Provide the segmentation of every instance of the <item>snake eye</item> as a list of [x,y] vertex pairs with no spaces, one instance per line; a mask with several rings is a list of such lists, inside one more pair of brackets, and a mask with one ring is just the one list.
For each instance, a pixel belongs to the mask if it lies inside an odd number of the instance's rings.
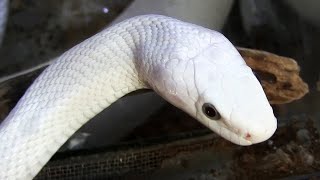
[[205,103],[202,108],[203,113],[210,119],[214,120],[218,120],[222,117],[221,116],[214,106],[213,105],[209,103]]

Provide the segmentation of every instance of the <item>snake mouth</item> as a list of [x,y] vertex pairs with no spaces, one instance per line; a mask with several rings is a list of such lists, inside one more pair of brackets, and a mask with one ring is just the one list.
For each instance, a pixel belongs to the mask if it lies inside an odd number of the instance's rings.
[[210,123],[209,121],[208,127],[212,130],[218,134],[222,137],[231,142],[235,144],[244,146],[248,146],[254,144],[245,136],[244,136],[236,131],[231,129],[226,126],[224,122],[220,121],[211,121]]

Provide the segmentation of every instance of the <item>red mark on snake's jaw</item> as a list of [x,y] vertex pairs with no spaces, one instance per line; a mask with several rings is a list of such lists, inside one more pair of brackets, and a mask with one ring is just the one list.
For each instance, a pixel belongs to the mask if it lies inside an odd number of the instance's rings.
[[246,133],[245,139],[249,140],[251,138],[251,134],[250,133]]

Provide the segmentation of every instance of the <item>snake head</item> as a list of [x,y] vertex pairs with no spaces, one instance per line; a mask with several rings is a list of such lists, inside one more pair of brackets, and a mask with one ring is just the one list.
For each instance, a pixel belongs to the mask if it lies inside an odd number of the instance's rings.
[[[148,79],[150,86],[170,103],[183,110],[209,128],[226,139],[234,143],[241,145],[249,145],[265,141],[273,135],[277,127],[277,122],[272,109],[260,84],[249,66],[248,67],[243,59],[231,42],[220,33],[199,27],[191,26],[195,29],[180,31],[169,38],[175,38],[175,41],[165,41],[170,48],[164,48],[163,52],[157,52],[154,56],[162,60],[156,61],[152,61],[152,66],[147,66],[140,69],[148,69],[149,74],[145,75]],[[148,53],[143,57],[148,57]]]
[[[241,145],[249,145],[265,141],[273,135],[277,127],[277,122],[272,109],[260,84],[251,69],[245,62],[233,45],[222,35],[213,31],[212,36],[214,43],[209,44],[202,48],[192,43],[186,43],[185,48],[187,50],[199,48],[192,58],[184,56],[189,52],[178,51],[183,55],[177,58],[169,60],[164,68],[158,68],[156,75],[153,75],[155,84],[154,89],[163,97],[168,101],[177,107],[183,110],[198,120],[203,124],[224,138],[234,143]],[[194,41],[199,45],[201,42]]]
[[254,76],[250,68],[244,65],[234,69],[235,73],[219,71],[221,80],[218,80],[216,76],[211,78],[208,74],[208,85],[202,86],[199,83],[200,94],[198,99],[195,104],[196,110],[195,118],[197,119],[209,128],[231,142],[241,145],[249,145],[262,142],[270,138],[274,133],[277,127],[277,121],[273,113],[273,111],[258,81]]
[[222,37],[225,40],[220,43],[209,47],[193,60],[194,66],[194,83],[198,93],[195,104],[196,114],[193,116],[209,128],[231,142],[241,145],[249,145],[262,142],[270,138],[274,133],[277,127],[277,121],[273,113],[273,111],[261,86],[254,74],[231,43],[226,38]]

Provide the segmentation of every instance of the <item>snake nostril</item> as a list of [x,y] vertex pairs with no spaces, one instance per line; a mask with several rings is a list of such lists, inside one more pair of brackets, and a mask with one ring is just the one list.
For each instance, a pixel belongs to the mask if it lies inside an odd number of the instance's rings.
[[250,133],[246,133],[245,139],[250,140],[251,136],[251,134]]

